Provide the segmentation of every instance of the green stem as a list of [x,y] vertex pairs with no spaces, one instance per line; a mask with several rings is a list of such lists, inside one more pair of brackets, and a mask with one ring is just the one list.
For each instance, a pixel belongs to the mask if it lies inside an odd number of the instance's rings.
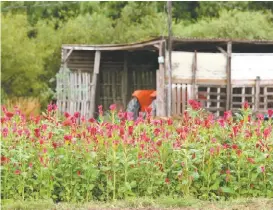
[[115,169],[116,155],[114,147],[113,149],[113,158],[114,156],[113,163],[113,168],[114,172],[113,177],[113,186],[114,184],[113,188],[114,186],[113,193],[113,200],[117,199],[116,198],[116,193],[115,195],[116,191],[116,173]]

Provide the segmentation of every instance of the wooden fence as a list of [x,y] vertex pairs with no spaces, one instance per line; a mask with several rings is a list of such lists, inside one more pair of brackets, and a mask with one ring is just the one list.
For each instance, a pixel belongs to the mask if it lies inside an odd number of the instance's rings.
[[[226,85],[212,85],[198,84],[194,85],[190,84],[181,84],[177,83],[172,85],[172,115],[181,115],[188,107],[188,99],[195,99],[202,103],[202,106],[207,110],[211,112],[215,113],[216,116],[221,116],[226,111],[227,97],[227,90]],[[231,109],[233,113],[238,112],[241,107],[245,101],[248,101],[251,109],[256,113],[261,113],[265,114],[267,110],[273,108],[273,84],[263,84],[263,82],[257,79],[254,84],[246,84],[246,85],[238,83],[231,85]]]
[[90,104],[91,86],[91,75],[89,72],[73,71],[69,71],[68,69],[62,68],[57,75],[57,104],[58,108],[61,113],[67,112],[72,114],[76,112],[80,112],[81,116],[90,117],[89,113],[91,102]]

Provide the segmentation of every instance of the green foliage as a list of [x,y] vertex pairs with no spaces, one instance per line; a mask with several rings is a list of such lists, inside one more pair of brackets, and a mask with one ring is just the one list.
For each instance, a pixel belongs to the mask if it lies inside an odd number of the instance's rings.
[[[123,43],[142,41],[153,36],[167,35],[167,29],[166,2],[136,2],[130,1],[116,2],[106,2],[7,2],[1,2],[2,34],[1,42],[2,50],[2,92],[10,96],[38,96],[43,100],[48,100],[51,96],[56,84],[49,82],[56,74],[60,67],[61,44],[90,44]],[[273,7],[273,2],[201,2],[173,2],[173,34],[178,36],[193,37],[223,37],[249,39],[272,39],[273,35],[272,15]]]
[[273,24],[272,20],[273,16],[271,13],[257,12],[244,12],[236,10],[230,11],[221,11],[219,18],[205,18],[199,21],[194,24],[186,26],[182,23],[175,26],[174,29],[174,34],[181,36],[190,37],[226,38],[249,39],[273,39]]

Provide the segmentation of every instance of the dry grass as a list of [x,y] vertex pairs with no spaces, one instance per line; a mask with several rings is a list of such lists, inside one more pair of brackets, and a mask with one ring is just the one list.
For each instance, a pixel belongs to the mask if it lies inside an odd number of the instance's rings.
[[178,198],[174,199],[172,198],[164,197],[159,199],[141,198],[136,198],[128,200],[124,200],[106,203],[98,202],[86,203],[82,204],[78,203],[61,203],[55,204],[51,201],[38,201],[22,202],[18,201],[3,205],[3,209],[7,209],[11,210],[20,209],[24,210],[31,209],[39,209],[43,210],[47,209],[70,210],[82,210],[86,209],[93,210],[112,209],[110,210],[119,209],[128,209],[137,210],[144,209],[155,210],[164,209],[179,210],[177,209],[186,210],[259,210],[273,210],[273,199],[257,198],[241,199],[237,200],[212,202],[199,200],[190,198],[187,199],[183,198]]
[[12,98],[7,100],[6,104],[5,104],[7,109],[9,110],[13,110],[14,106],[17,106],[21,112],[27,116],[33,115],[35,116],[40,114],[41,109],[41,105],[39,101],[39,99],[31,97],[29,98],[19,97],[15,97],[17,98]]

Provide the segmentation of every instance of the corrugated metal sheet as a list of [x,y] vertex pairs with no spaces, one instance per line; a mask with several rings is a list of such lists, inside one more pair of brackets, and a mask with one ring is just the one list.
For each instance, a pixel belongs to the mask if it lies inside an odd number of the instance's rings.
[[[130,43],[116,44],[63,44],[62,47],[68,49],[74,47],[86,47],[95,48],[92,50],[94,50],[98,49],[103,50],[103,48],[108,48],[110,51],[112,47],[113,48],[132,47],[137,47],[142,48],[146,46],[153,45],[157,42],[159,42],[167,39],[168,37],[165,36],[161,37],[155,37],[147,39],[143,41]],[[207,38],[187,37],[181,37],[173,36],[172,38],[173,42],[182,42],[180,43],[187,42],[201,42],[206,43],[204,42],[222,43],[226,43],[230,41],[232,41],[232,43],[238,44],[242,43],[255,44],[266,44],[273,45],[273,40],[265,40],[261,39],[256,40],[240,39],[220,38]]]

